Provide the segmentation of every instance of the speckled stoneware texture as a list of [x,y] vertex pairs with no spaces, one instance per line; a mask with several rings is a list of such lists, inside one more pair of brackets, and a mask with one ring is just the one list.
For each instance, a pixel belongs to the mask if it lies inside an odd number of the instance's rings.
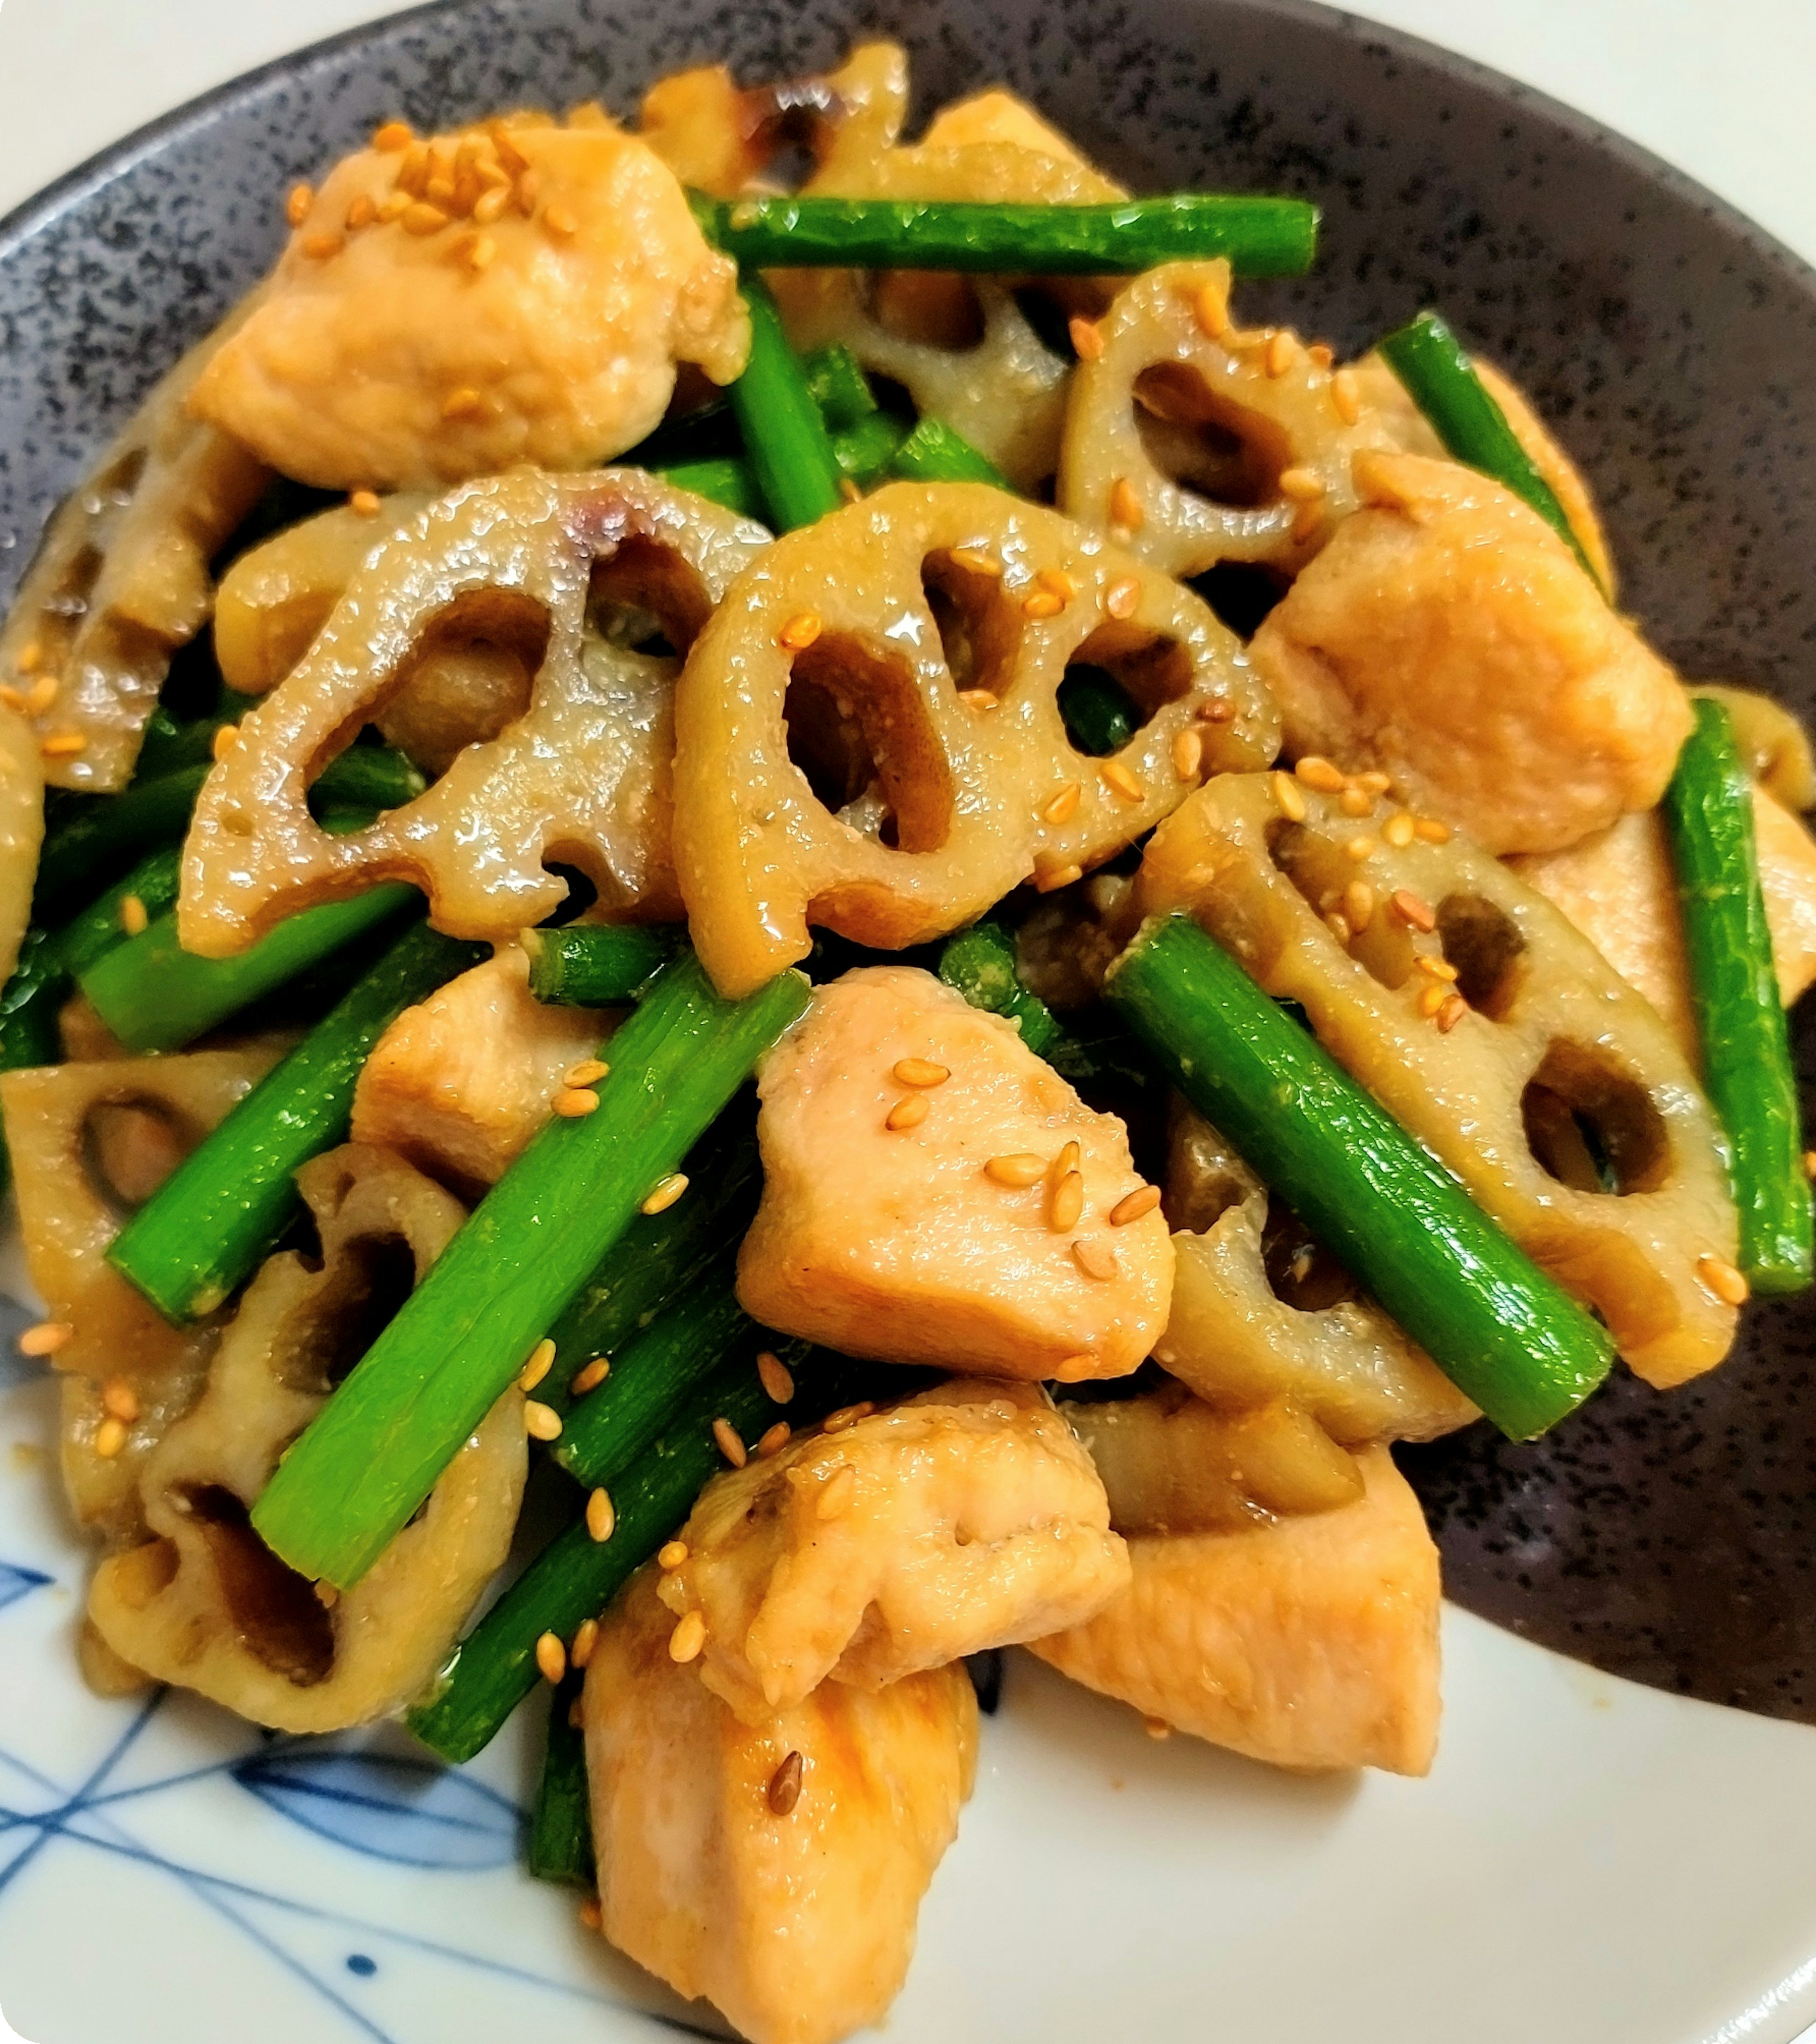
[[[1633,612],[1687,674],[1765,684],[1809,710],[1816,624],[1816,277],[1714,201],[1588,124],[1460,61],[1338,15],[1280,0],[909,0],[894,8],[671,0],[633,10],[576,0],[428,9],[342,40],[226,89],[82,171],[0,229],[0,593],[11,590],[47,511],[152,378],[255,278],[279,244],[282,191],[394,113],[430,126],[516,102],[562,105],[593,94],[624,110],[651,76],[689,62],[731,55],[751,78],[831,63],[856,32],[885,29],[911,45],[924,104],[1001,79],[1023,91],[1131,186],[1279,188],[1315,198],[1327,213],[1323,261],[1307,279],[1248,292],[1245,306],[1357,348],[1426,302],[1439,302],[1475,343],[1521,377],[1592,479],[1608,515]],[[1799,1302],[1756,1312],[1744,1347],[1714,1379],[1664,1399],[1623,1380],[1545,1444],[1514,1449],[1475,1432],[1407,1457],[1439,1527],[1453,1596],[1534,1638],[1646,1681],[1816,1723],[1816,1308]],[[1803,1069],[1816,1071],[1816,1022],[1801,1032]]]

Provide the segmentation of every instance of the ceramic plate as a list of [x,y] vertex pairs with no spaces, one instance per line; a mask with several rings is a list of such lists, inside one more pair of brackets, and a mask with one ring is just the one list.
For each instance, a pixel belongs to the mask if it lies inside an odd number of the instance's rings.
[[[1816,1730],[1815,1531],[1812,1313],[1799,1304],[1765,1312],[1728,1369],[1669,1403],[1620,1385],[1545,1447],[1507,1450],[1472,1436],[1415,1459],[1458,1597],[1446,1615],[1446,1731],[1430,1781],[1283,1777],[1183,1739],[1151,1742],[1135,1717],[1017,1658],[984,1736],[979,1788],[922,1914],[919,1957],[888,2031],[895,2044],[1065,2044],[1219,2035],[1288,2044],[1784,2044],[1816,2009]],[[928,102],[1003,78],[1134,186],[1290,188],[1326,207],[1325,256],[1311,279],[1248,293],[1246,305],[1356,347],[1433,299],[1530,386],[1599,490],[1627,576],[1623,600],[1685,671],[1776,686],[1806,709],[1815,615],[1816,280],[1790,256],[1672,172],[1523,90],[1424,47],[1289,0],[891,0],[875,6],[529,0],[425,10],[327,44],[232,86],[117,148],[0,227],[0,599],[15,583],[44,516],[149,382],[271,259],[283,190],[391,114],[443,125],[502,104],[600,98],[625,110],[651,75],[710,56],[766,75],[825,65],[864,29],[902,36]],[[719,2031],[582,1934],[570,1902],[516,1871],[536,1727],[520,1724],[471,1768],[443,1771],[394,1733],[316,1742],[269,1737],[179,1696],[106,1704],[82,1689],[69,1650],[87,1566],[56,1502],[49,1385],[10,1350],[29,1304],[13,1251],[0,1269],[0,2007],[36,2044],[466,2043],[524,2033],[546,2044]]]

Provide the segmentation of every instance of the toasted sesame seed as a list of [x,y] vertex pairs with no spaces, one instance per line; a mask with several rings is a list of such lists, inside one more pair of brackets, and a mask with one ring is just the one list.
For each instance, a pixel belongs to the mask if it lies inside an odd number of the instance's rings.
[[683,1566],[688,1558],[689,1550],[685,1543],[677,1538],[665,1543],[658,1550],[657,1556],[658,1567],[665,1572],[671,1573]]
[[450,394],[442,405],[442,416],[446,421],[480,417],[486,411],[486,402],[482,394],[474,386],[460,386]]
[[344,229],[348,233],[355,233],[373,223],[378,216],[378,203],[370,194],[360,193],[350,202],[344,217]]
[[0,702],[10,710],[21,715],[29,714],[26,697],[15,687],[6,684],[0,684]]
[[584,1397],[605,1381],[610,1371],[610,1358],[602,1355],[592,1358],[577,1372],[570,1384],[570,1394],[577,1397]]
[[1326,494],[1326,485],[1314,471],[1301,467],[1292,467],[1283,471],[1278,478],[1278,486],[1282,495],[1290,500],[1306,504],[1315,504]]
[[538,1668],[544,1680],[552,1685],[559,1683],[566,1673],[568,1658],[566,1647],[559,1636],[552,1631],[544,1631],[536,1639],[535,1656]]
[[1081,586],[1075,577],[1063,568],[1048,567],[1037,571],[1036,579],[1039,585],[1059,597],[1062,604],[1070,603],[1081,594]]
[[842,501],[848,505],[861,501],[863,493],[856,481],[851,476],[842,474],[839,478],[838,487]]
[[451,220],[459,211],[456,201],[457,186],[452,175],[443,171],[432,172],[425,184],[423,196],[425,202],[443,210]]
[[1051,825],[1064,824],[1076,813],[1081,795],[1081,784],[1074,781],[1065,783],[1051,797],[1041,812],[1042,820]]
[[564,1075],[564,1085],[571,1087],[587,1087],[607,1077],[610,1068],[607,1062],[595,1057],[580,1061],[569,1069]]
[[543,209],[543,221],[545,231],[554,238],[562,240],[570,240],[578,232],[579,222],[570,209],[559,202],[551,202]]
[[729,1420],[722,1416],[713,1420],[712,1430],[715,1441],[725,1459],[736,1470],[746,1466],[748,1458],[747,1449],[742,1438]]
[[1364,790],[1351,785],[1344,788],[1338,798],[1339,809],[1345,815],[1358,819],[1370,815],[1374,805],[1373,798]]
[[1139,529],[1144,522],[1145,513],[1140,497],[1129,478],[1125,476],[1116,478],[1111,486],[1109,501],[1109,513],[1111,524],[1131,533]]
[[1271,776],[1272,788],[1277,804],[1290,820],[1300,823],[1305,820],[1309,812],[1304,797],[1292,776],[1277,769]]
[[348,499],[348,508],[357,516],[367,518],[376,517],[382,509],[382,500],[377,493],[369,489],[361,488],[351,492]]
[[1062,861],[1047,854],[1036,854],[1034,863],[1033,881],[1038,892],[1043,893],[1054,891],[1077,882],[1083,877],[1083,867],[1077,863]]
[[413,199],[420,199],[431,174],[431,154],[426,145],[413,142],[404,152],[394,176],[394,187]]
[[1422,898],[1408,889],[1396,889],[1389,898],[1392,909],[1408,926],[1428,934],[1435,930],[1437,923],[1435,912]]
[[414,236],[426,237],[436,234],[449,224],[450,217],[447,212],[424,199],[419,199],[404,210],[399,217],[399,223],[406,232]]
[[766,1395],[774,1403],[785,1404],[791,1401],[794,1394],[795,1386],[792,1374],[777,1356],[771,1351],[765,1350],[759,1353],[756,1359],[756,1366],[760,1382]]
[[1415,820],[1414,824],[1415,835],[1422,841],[1440,845],[1449,842],[1452,834],[1449,827],[1438,819],[1421,817]]
[[1448,1034],[1453,1029],[1466,1013],[1468,1005],[1461,995],[1453,993],[1439,1009],[1437,1017],[1437,1024],[1440,1033]]
[[117,914],[120,928],[129,938],[142,935],[148,925],[148,915],[143,901],[136,895],[129,894],[121,901]]
[[1004,571],[1000,560],[979,547],[960,547],[952,550],[951,558],[955,563],[971,571],[993,579],[1000,579]]
[[577,1628],[569,1654],[570,1665],[576,1669],[584,1669],[588,1666],[598,1639],[600,1627],[597,1618],[589,1617]]
[[371,148],[382,153],[399,153],[409,148],[415,139],[413,129],[406,121],[394,119],[382,125],[375,130],[371,139]]
[[1372,795],[1378,796],[1387,793],[1392,787],[1391,777],[1379,770],[1369,770],[1356,774],[1353,778],[1355,786]]
[[552,1103],[554,1114],[562,1118],[583,1118],[596,1111],[600,1103],[597,1093],[588,1088],[567,1086],[558,1092]]
[[402,191],[394,191],[379,202],[377,211],[377,220],[382,225],[395,224],[409,208],[413,202],[409,194]]
[[240,735],[237,724],[225,724],[217,728],[211,741],[212,756],[217,762],[224,759],[237,747],[240,742]]
[[1144,1729],[1149,1737],[1157,1741],[1166,1740],[1172,1735],[1173,1727],[1165,1719],[1157,1716],[1150,1715],[1144,1717]]
[[849,1463],[841,1463],[833,1473],[820,1493],[816,1508],[816,1519],[824,1521],[838,1517],[849,1507],[856,1485],[855,1472]]
[[689,1181],[686,1174],[675,1172],[663,1178],[650,1193],[641,1206],[640,1212],[647,1216],[662,1212],[675,1204],[687,1189]]
[[1353,930],[1360,932],[1367,928],[1373,916],[1376,904],[1375,891],[1366,882],[1357,880],[1350,883],[1343,893],[1344,912]]
[[32,686],[25,698],[25,709],[33,717],[43,715],[56,701],[60,691],[60,682],[54,675],[45,674],[40,676]]
[[519,1375],[518,1385],[526,1393],[532,1391],[547,1377],[555,1359],[556,1345],[551,1338],[545,1337],[536,1344]]
[[56,1353],[73,1338],[75,1329],[68,1323],[44,1321],[26,1328],[17,1339],[18,1352],[30,1358],[44,1358]]
[[1053,1168],[1055,1178],[1069,1171],[1078,1170],[1081,1165],[1081,1145],[1077,1139],[1069,1139],[1062,1145],[1054,1160]]
[[102,1420],[96,1431],[94,1443],[94,1453],[102,1459],[111,1460],[117,1457],[126,1445],[128,1434],[126,1426],[118,1418],[109,1417]]
[[1459,976],[1457,969],[1438,954],[1421,954],[1415,959],[1415,966],[1434,978],[1449,982],[1454,982]]
[[1298,359],[1300,348],[1296,336],[1287,329],[1277,329],[1269,337],[1264,358],[1264,366],[1269,378],[1277,378],[1285,375]]
[[596,1933],[601,1931],[603,1920],[601,1904],[596,1898],[589,1897],[579,1903],[577,1911],[577,1918],[583,1929]]
[[1092,1238],[1075,1237],[1070,1246],[1073,1261],[1082,1274],[1096,1281],[1108,1281],[1116,1276],[1120,1264],[1116,1251],[1107,1243]]
[[704,1614],[697,1608],[686,1612],[676,1624],[670,1635],[668,1648],[670,1660],[678,1664],[688,1664],[698,1657],[706,1641],[706,1624]]
[[475,275],[483,272],[495,259],[497,252],[497,242],[490,235],[482,232],[470,232],[460,237],[453,246],[454,258]]
[[933,1088],[945,1083],[951,1075],[949,1067],[933,1061],[916,1057],[905,1057],[896,1061],[892,1069],[892,1076],[901,1085],[916,1088]]
[[1816,1149],[1804,1152],[1803,1165],[1806,1176],[1816,1180]]
[[1228,332],[1230,325],[1227,289],[1215,282],[1207,282],[1198,287],[1192,295],[1192,309],[1196,321],[1204,337],[1219,340]]
[[1448,988],[1440,982],[1424,986],[1417,994],[1417,1005],[1419,1012],[1428,1018],[1435,1016],[1449,996]]
[[1092,362],[1100,359],[1104,352],[1105,343],[1100,329],[1097,324],[1083,315],[1074,315],[1069,321],[1069,335],[1076,354],[1081,361]]
[[136,1421],[140,1415],[140,1400],[132,1385],[125,1378],[116,1377],[108,1379],[103,1385],[101,1395],[103,1410],[108,1416],[129,1424]]
[[88,740],[84,735],[75,731],[48,735],[40,743],[39,749],[42,756],[48,759],[68,758],[78,755],[86,749]]
[[1396,849],[1403,849],[1412,843],[1414,834],[1413,820],[1407,812],[1400,811],[1390,816],[1382,828],[1382,836],[1388,844]]
[[511,200],[509,183],[490,185],[476,197],[471,208],[471,216],[476,225],[482,228],[491,226],[499,220]]
[[988,688],[976,687],[960,690],[956,698],[969,709],[980,712],[995,711],[1000,705],[999,699],[992,691]]
[[1118,760],[1112,759],[1102,763],[1099,769],[1100,777],[1107,786],[1120,797],[1130,802],[1140,802],[1146,799],[1147,791],[1143,783],[1128,767]]
[[756,1453],[760,1458],[767,1458],[779,1452],[792,1438],[792,1428],[786,1421],[776,1421],[761,1435],[756,1444]]
[[1124,1195],[1110,1210],[1108,1219],[1112,1227],[1125,1226],[1141,1219],[1155,1209],[1161,1204],[1161,1193],[1158,1186],[1147,1183]]
[[1033,590],[1023,598],[1021,606],[1023,614],[1031,619],[1042,620],[1057,616],[1065,608],[1063,600],[1051,590],[1043,588]]
[[340,1600],[340,1593],[336,1585],[325,1579],[317,1579],[313,1586],[314,1594],[320,1605],[325,1610],[331,1611],[336,1608]]
[[875,1411],[873,1401],[862,1400],[836,1410],[827,1416],[822,1424],[824,1431],[829,1435],[844,1431]]
[[1141,584],[1138,578],[1131,575],[1122,578],[1110,586],[1104,597],[1104,609],[1108,615],[1119,620],[1132,617],[1138,605],[1141,594]]
[[1012,1188],[1025,1188],[1035,1183],[1046,1174],[1046,1161],[1034,1153],[1014,1153],[991,1157],[982,1166],[985,1175],[996,1184]]
[[44,651],[41,644],[36,640],[27,643],[20,651],[16,659],[16,672],[22,677],[35,673],[44,663]]
[[923,1094],[911,1093],[904,1096],[895,1102],[885,1116],[885,1126],[890,1132],[900,1132],[912,1129],[925,1120],[929,1112],[929,1105]]
[[1234,720],[1238,713],[1235,705],[1227,697],[1219,697],[1211,699],[1200,705],[1196,713],[1201,720],[1211,724],[1220,724]]
[[286,197],[285,209],[286,221],[292,229],[299,228],[313,206],[315,196],[313,190],[307,182],[299,182],[291,187]]
[[1320,342],[1308,344],[1306,351],[1308,360],[1319,368],[1329,369],[1334,359],[1333,349],[1326,344]]
[[1749,1281],[1743,1274],[1729,1261],[1712,1254],[1706,1253],[1699,1258],[1695,1267],[1696,1276],[1702,1284],[1723,1303],[1737,1308],[1745,1302],[1750,1293]]
[[1176,777],[1182,782],[1190,782],[1198,778],[1203,765],[1204,743],[1200,732],[1188,728],[1178,732],[1173,740],[1172,754]]
[[1354,862],[1361,863],[1372,857],[1378,847],[1376,840],[1365,835],[1358,835],[1348,840],[1343,848],[1346,855]]
[[804,1762],[800,1752],[791,1749],[770,1777],[766,1788],[766,1800],[771,1812],[781,1817],[790,1815],[797,1805],[801,1791]]
[[1055,1232],[1066,1233],[1077,1225],[1082,1213],[1085,1197],[1085,1182],[1081,1174],[1075,1169],[1065,1171],[1056,1181],[1049,1199],[1047,1219],[1049,1228]]
[[1345,367],[1335,371],[1330,382],[1330,394],[1334,407],[1343,424],[1352,426],[1357,423],[1361,413],[1361,397],[1358,382],[1353,370]]
[[823,621],[817,612],[808,610],[796,613],[784,624],[777,635],[778,644],[785,648],[794,651],[804,650],[814,644],[822,634]]
[[303,236],[299,244],[302,253],[312,260],[327,261],[340,253],[345,247],[345,236],[339,231],[318,231]]
[[1346,918],[1339,912],[1332,912],[1323,916],[1323,924],[1337,943],[1346,946],[1350,941],[1353,934]]
[[615,1508],[609,1493],[602,1487],[596,1487],[589,1493],[585,1511],[585,1520],[589,1537],[595,1543],[604,1543],[612,1538],[616,1525]]
[[559,1438],[562,1430],[562,1419],[559,1412],[547,1404],[534,1400],[528,1400],[524,1408],[526,1431],[532,1438],[547,1443]]
[[1297,778],[1317,791],[1326,793],[1341,793],[1346,784],[1345,775],[1330,760],[1314,754],[1301,759],[1293,769]]

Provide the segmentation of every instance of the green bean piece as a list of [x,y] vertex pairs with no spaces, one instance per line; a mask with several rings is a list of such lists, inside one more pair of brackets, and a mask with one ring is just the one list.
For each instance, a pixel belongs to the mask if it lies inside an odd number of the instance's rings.
[[1740,1219],[1739,1266],[1754,1291],[1776,1294],[1807,1288],[1812,1273],[1812,1194],[1806,1172],[1798,1088],[1759,874],[1752,783],[1725,706],[1704,697],[1693,703],[1695,727],[1684,747],[1662,805],[1676,866],[1692,1001],[1703,1046],[1705,1085],[1730,1143],[1730,1178]]
[[1600,581],[1561,502],[1514,432],[1500,405],[1483,383],[1461,340],[1439,314],[1429,309],[1381,341],[1377,348],[1453,459],[1488,475],[1522,499],[1567,541],[1582,567],[1600,586]]
[[999,924],[986,920],[948,938],[940,954],[939,978],[961,993],[972,1005],[1019,1023],[1023,1042],[1038,1055],[1048,1055],[1064,1032],[1050,1009],[1023,985],[1019,973],[1014,938]]
[[877,412],[878,403],[857,355],[845,344],[835,342],[810,351],[800,359],[807,386],[831,432],[835,434],[853,427]]
[[785,267],[917,269],[1016,275],[1132,274],[1166,263],[1223,257],[1239,276],[1270,277],[1302,275],[1315,254],[1319,213],[1310,202],[1292,198],[1241,194],[1177,194],[1106,204],[1049,205],[781,196],[716,200],[692,195],[704,232],[749,271]]
[[608,1481],[615,1521],[609,1539],[597,1543],[581,1517],[552,1541],[503,1594],[459,1646],[428,1693],[408,1712],[406,1722],[416,1736],[450,1762],[465,1762],[483,1749],[539,1680],[535,1644],[545,1631],[567,1642],[585,1619],[601,1615],[627,1581],[684,1522],[704,1485],[725,1466],[712,1427],[721,1417],[747,1441],[758,1437],[779,1416],[799,1429],[876,1389],[880,1380],[903,1389],[918,1388],[889,1366],[859,1365],[793,1342],[770,1344],[794,1377],[795,1396],[778,1414],[753,1366],[759,1342],[747,1349],[721,1366],[679,1409],[655,1443]]
[[[739,515],[762,521],[768,509],[750,463],[735,457],[722,457],[659,467],[650,471],[675,487],[689,490]],[[862,489],[889,472],[892,461],[908,436],[900,421],[877,411],[832,436],[830,445],[839,474]]]
[[658,467],[650,472],[670,486],[698,496],[741,517],[760,520],[766,509],[748,463],[736,457],[720,457]]
[[1296,1027],[1230,956],[1188,918],[1154,920],[1111,968],[1104,993],[1175,1084],[1465,1393],[1511,1439],[1538,1436],[1588,1398],[1612,1366],[1608,1334],[1473,1204],[1459,1181],[1358,1087],[1308,1034]]
[[1071,743],[1079,751],[1095,758],[1117,753],[1131,742],[1142,721],[1141,712],[1127,691],[1107,670],[1085,664],[1070,667],[1061,679],[1057,693],[1058,703]]
[[301,1164],[347,1138],[355,1081],[374,1044],[398,1014],[487,955],[486,947],[449,939],[420,923],[402,935],[320,1024],[244,1098],[129,1220],[107,1250],[108,1259],[174,1324],[185,1324],[211,1314],[246,1279],[301,1208],[292,1180]]
[[926,482],[974,482],[1012,491],[1008,478],[984,454],[957,432],[935,417],[923,417],[896,449],[889,467],[896,478]]
[[440,1476],[612,1245],[748,1078],[759,1057],[804,1012],[810,990],[799,974],[785,973],[741,1002],[721,999],[690,951],[666,966],[611,1042],[609,1075],[597,1083],[597,1106],[584,1117],[551,1117],[488,1194],[418,1287],[293,1447],[254,1508],[251,1523],[269,1547],[301,1573],[345,1589],[359,1580],[427,1496]]
[[393,747],[359,743],[351,745],[327,765],[309,789],[310,804],[318,814],[327,809],[364,809],[377,813],[404,805],[424,793],[428,784],[424,773],[404,754]]
[[618,1005],[635,999],[655,972],[674,956],[684,935],[677,927],[624,924],[571,924],[560,928],[524,930],[519,939],[529,959],[529,986],[536,998],[546,1003],[600,1006]]
[[751,467],[773,528],[779,532],[812,524],[843,503],[840,472],[824,421],[785,334],[775,299],[761,279],[747,271],[741,282],[751,320],[752,338],[747,367],[729,391]]
[[129,1049],[141,1054],[171,1051],[192,1042],[271,993],[317,967],[362,937],[408,915],[421,903],[416,888],[393,882],[375,887],[347,901],[323,905],[293,915],[238,956],[218,959],[198,957],[181,949],[175,914],[164,916],[137,936],[110,950],[79,976],[81,988],[109,1028]]
[[880,411],[835,436],[831,444],[842,476],[861,489],[866,489],[892,473],[894,460],[910,436],[900,420]]
[[575,1720],[584,1689],[583,1672],[571,1669],[551,1692],[543,1762],[526,1841],[526,1862],[532,1876],[551,1883],[590,1888],[596,1879],[584,1733]]

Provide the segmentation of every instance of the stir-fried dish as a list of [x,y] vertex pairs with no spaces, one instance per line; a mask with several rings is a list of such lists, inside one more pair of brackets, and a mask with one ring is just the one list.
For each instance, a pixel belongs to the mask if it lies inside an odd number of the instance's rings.
[[[0,1105],[40,1323],[21,1345],[59,1374],[64,1488],[98,1551],[79,1650],[98,1688],[179,1684],[264,1727],[326,1733],[398,1716],[438,1754],[469,1758],[539,1689],[548,1731],[529,1856],[616,1947],[761,2044],[823,2044],[882,2016],[907,1971],[920,1901],[960,1824],[999,1649],[1017,1644],[1147,1721],[1286,1768],[1428,1769],[1438,1727],[1438,1556],[1392,1448],[1482,1421],[1525,1440],[1568,1420],[1618,1361],[1662,1394],[1722,1363],[1749,1297],[1810,1283],[1812,1208],[1784,1012],[1816,974],[1816,770],[1802,731],[1766,696],[1674,671],[1621,608],[1589,489],[1522,394],[1428,309],[1361,359],[1240,314],[1240,279],[1307,268],[1317,217],[1292,198],[1126,193],[1006,91],[946,106],[909,142],[905,59],[878,42],[826,76],[742,86],[716,66],[663,79],[626,125],[593,105],[420,136],[401,120],[286,199],[290,239],[269,278],[164,378],[50,526],[0,637]],[[503,1581],[529,1483],[559,1531]]]

